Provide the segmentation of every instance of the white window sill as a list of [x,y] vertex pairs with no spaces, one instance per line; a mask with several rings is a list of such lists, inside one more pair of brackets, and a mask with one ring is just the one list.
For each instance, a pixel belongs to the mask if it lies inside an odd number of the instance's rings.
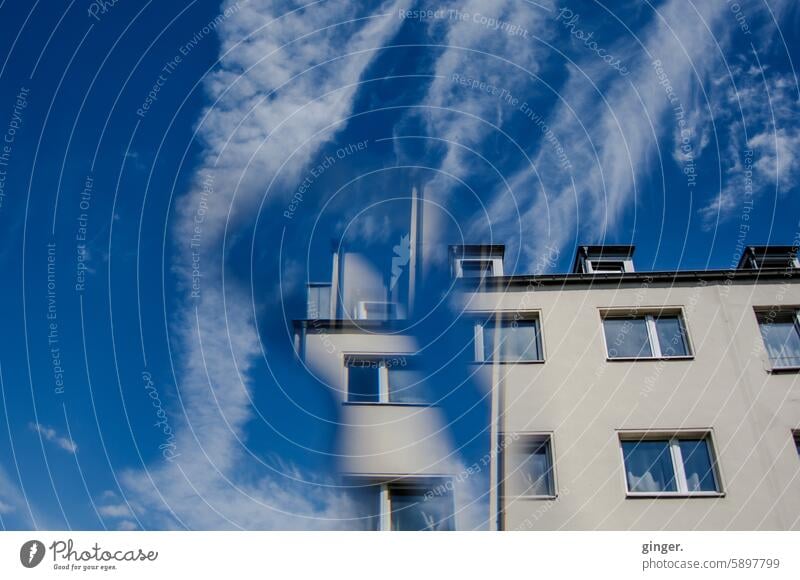
[[681,361],[694,360],[694,355],[684,355],[682,356],[673,356],[651,357],[606,357],[606,361],[611,362],[627,362],[650,361],[674,361],[676,360]]
[[800,372],[800,366],[779,366],[775,367],[771,367],[768,372],[772,374],[791,373],[796,373]]
[[557,495],[516,495],[502,496],[502,501],[511,500],[556,500],[558,496]]
[[659,499],[664,498],[720,498],[725,496],[724,492],[628,492],[625,493],[627,498],[655,498]]

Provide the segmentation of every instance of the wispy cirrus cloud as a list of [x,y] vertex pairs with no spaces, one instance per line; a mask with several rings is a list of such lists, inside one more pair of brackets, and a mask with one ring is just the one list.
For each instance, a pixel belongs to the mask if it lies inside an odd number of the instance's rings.
[[[425,263],[430,266],[441,265],[446,258],[440,238],[443,232],[442,223],[446,217],[435,208],[449,206],[453,190],[473,175],[487,171],[487,163],[476,162],[476,155],[485,150],[487,137],[494,136],[514,110],[503,101],[504,94],[524,101],[547,51],[535,38],[547,37],[547,28],[552,25],[553,8],[547,3],[523,3],[510,0],[472,0],[450,5],[454,12],[429,24],[434,35],[443,27],[446,31],[442,44],[446,47],[437,59],[433,71],[434,78],[421,102],[422,108],[417,115],[422,117],[433,148],[445,148],[442,158],[436,167],[436,175],[426,183],[424,193],[428,203],[423,228]],[[483,219],[478,226],[474,224],[464,232],[466,236],[476,236],[491,232],[494,224]],[[501,237],[507,232],[497,232]]]
[[800,120],[796,112],[800,103],[796,86],[791,75],[776,73],[743,58],[731,66],[729,74],[714,80],[714,111],[719,123],[727,128],[726,167],[724,180],[718,195],[698,210],[705,228],[709,229],[742,211],[745,201],[749,203],[764,195],[781,196],[796,187],[800,174]]
[[[715,38],[710,31],[729,24],[723,23],[726,7],[724,2],[711,2],[693,5],[697,13],[687,18],[685,1],[671,0],[657,8],[644,28],[635,34],[643,46],[631,46],[629,38],[609,52],[628,55],[629,75],[623,76],[589,53],[574,65],[568,65],[568,79],[560,90],[562,100],[549,116],[548,124],[565,147],[572,166],[570,171],[561,171],[552,148],[543,144],[535,158],[534,164],[540,168],[541,186],[530,179],[529,172],[525,168],[514,178],[515,186],[536,193],[526,198],[521,219],[531,233],[523,243],[523,254],[531,268],[536,268],[536,258],[544,246],[566,249],[578,238],[600,240],[626,213],[635,212],[639,187],[636,178],[660,163],[674,161],[674,157],[659,149],[661,138],[675,136],[681,120],[685,122],[694,156],[705,146],[708,137],[695,132],[698,97],[695,84],[715,66]],[[517,225],[502,204],[492,207],[497,221],[511,227]]]
[[[251,398],[253,362],[262,354],[248,289],[229,277],[220,269],[226,227],[235,230],[242,221],[251,219],[270,182],[293,179],[317,149],[343,126],[336,123],[349,115],[362,73],[400,24],[397,12],[407,1],[384,2],[369,10],[338,0],[301,8],[299,3],[259,1],[245,3],[220,26],[221,53],[219,66],[205,84],[212,101],[197,128],[205,149],[195,188],[184,198],[175,228],[178,264],[191,264],[190,237],[196,232],[198,207],[204,207],[198,263],[202,264],[202,286],[195,302],[180,312],[172,331],[182,353],[178,386],[182,414],[175,418],[175,458],[124,474],[124,483],[136,502],[135,515],[156,526],[201,529],[281,529],[350,527],[352,508],[346,496],[327,485],[330,481],[259,461],[246,446],[245,426],[253,417]],[[190,268],[180,268],[187,287],[191,285]],[[284,203],[286,199],[273,196],[266,203]]]
[[68,453],[74,454],[78,451],[78,447],[71,438],[60,435],[54,428],[45,426],[39,423],[30,423],[29,426],[33,431],[37,432],[46,440],[54,444]]
[[[697,174],[699,159],[710,152],[711,142],[722,143],[722,194],[698,210],[706,225],[717,219],[725,219],[741,197],[742,175],[742,149],[749,148],[755,151],[754,166],[763,186],[777,183],[785,188],[796,182],[796,121],[777,114],[774,123],[770,119],[776,111],[797,108],[793,79],[772,77],[755,87],[752,79],[742,79],[736,65],[729,70],[744,37],[767,45],[775,34],[745,36],[729,3],[722,0],[698,3],[671,0],[649,8],[648,21],[628,37],[607,40],[606,53],[624,56],[629,74],[623,75],[588,50],[578,51],[574,64],[565,64],[569,76],[559,89],[559,102],[546,116],[546,124],[565,149],[572,168],[565,172],[558,152],[543,138],[532,166],[523,166],[507,179],[509,185],[498,186],[489,207],[489,223],[504,240],[512,240],[512,254],[519,245],[525,270],[535,269],[544,247],[569,248],[577,241],[602,241],[611,231],[616,238],[633,235],[633,229],[623,232],[618,225],[631,217],[635,226],[643,178],[675,167],[687,175],[681,196],[674,190],[669,193],[674,204],[683,194],[688,208],[693,196],[704,201],[708,192],[693,190],[692,176]],[[773,30],[772,16],[785,17],[789,9],[786,2],[777,3],[769,14],[761,3],[750,2],[740,5],[751,27],[767,21]],[[486,219],[482,215],[473,221],[476,231],[487,234]],[[750,128],[747,137],[737,117],[741,106]],[[705,163],[703,172],[718,172]],[[714,84],[721,78],[730,89]],[[511,197],[507,191],[521,192]]]

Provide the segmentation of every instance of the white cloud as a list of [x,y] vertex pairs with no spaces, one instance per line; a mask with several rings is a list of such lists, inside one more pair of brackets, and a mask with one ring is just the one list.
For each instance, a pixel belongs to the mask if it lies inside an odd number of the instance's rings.
[[117,530],[122,531],[133,531],[139,529],[138,525],[132,521],[128,520],[123,520],[117,524]]
[[101,506],[98,509],[100,514],[107,517],[120,518],[131,517],[131,509],[125,504],[121,503],[119,504],[113,504]]
[[[348,527],[349,500],[322,481],[311,481],[303,474],[272,469],[248,452],[245,440],[245,426],[253,416],[250,397],[252,363],[261,353],[248,289],[225,277],[224,295],[219,267],[225,227],[235,230],[239,219],[252,218],[271,181],[295,178],[317,149],[342,126],[336,124],[350,113],[359,79],[380,48],[399,27],[398,9],[407,5],[405,1],[387,2],[363,20],[352,3],[336,0],[281,16],[273,1],[259,0],[244,4],[219,27],[222,49],[220,69],[208,79],[207,88],[214,102],[205,113],[198,130],[206,149],[195,187],[182,201],[180,218],[176,225],[177,263],[192,264],[189,243],[198,209],[207,204],[201,230],[201,297],[182,311],[172,329],[183,353],[179,382],[182,416],[174,417],[175,447],[173,460],[154,462],[144,470],[125,472],[123,480],[149,525],[166,528],[219,529],[283,529]],[[270,197],[267,203],[279,206],[287,200]],[[190,281],[189,269],[183,266],[177,269]]]
[[46,525],[42,518],[36,513],[23,492],[14,480],[13,480],[0,464],[0,514],[9,518],[5,520],[6,529],[10,527],[8,523],[10,518],[17,518],[21,524],[27,527],[42,527]]
[[72,439],[59,435],[55,429],[36,423],[30,423],[30,428],[39,433],[43,438],[70,453],[75,454],[78,448]]
[[[552,25],[553,13],[545,8],[512,0],[470,0],[457,6],[462,13],[484,15],[527,31],[526,36],[505,33],[475,22],[473,18],[449,18],[432,25],[448,27],[444,44],[449,46],[436,61],[433,80],[422,103],[427,108],[422,111],[428,134],[437,140],[436,146],[445,148],[445,154],[437,169],[437,175],[425,184],[424,195],[427,202],[423,227],[425,265],[436,267],[448,259],[440,236],[444,232],[443,221],[449,219],[438,207],[447,208],[453,190],[461,180],[466,181],[476,170],[485,171],[486,167],[476,168],[476,155],[471,149],[479,151],[486,137],[497,131],[509,109],[502,99],[500,91],[522,100],[528,98],[528,89],[547,51],[533,37],[546,38],[548,24]],[[484,233],[495,225],[482,220],[479,226],[473,225],[464,232],[466,237]],[[472,88],[472,80],[491,88]]]
[[800,145],[800,120],[795,113],[799,104],[791,77],[743,62],[736,62],[727,73],[714,80],[712,94],[715,119],[718,125],[726,127],[727,149],[723,152],[724,178],[721,190],[711,201],[698,210],[705,228],[709,229],[742,211],[746,201],[753,201],[764,195],[782,195],[795,188],[800,178],[800,156],[797,152]]
[[[693,5],[700,13],[687,18],[687,4],[681,0],[671,0],[658,7],[658,13],[637,35],[647,50],[615,47],[612,52],[629,54],[631,75],[623,77],[588,54],[578,67],[569,66],[569,80],[559,92],[564,99],[549,118],[549,125],[566,148],[572,165],[572,171],[561,171],[551,148],[543,144],[534,162],[540,170],[541,184],[532,178],[527,167],[515,179],[518,187],[532,193],[525,200],[521,221],[523,229],[522,250],[529,267],[533,267],[543,247],[550,246],[561,250],[572,247],[576,241],[599,241],[614,230],[623,214],[635,212],[639,175],[658,169],[654,165],[665,161],[656,155],[661,136],[675,134],[678,118],[673,107],[682,106],[693,138],[695,153],[707,144],[707,135],[698,129],[702,124],[702,116],[694,113],[699,97],[695,83],[714,67],[714,39],[706,27],[715,30],[720,26],[726,7],[723,1],[697,3]],[[506,202],[493,206],[493,215],[512,232],[521,226]],[[666,78],[678,101],[671,103],[661,82]],[[660,80],[653,63],[656,58],[662,62],[663,74]]]

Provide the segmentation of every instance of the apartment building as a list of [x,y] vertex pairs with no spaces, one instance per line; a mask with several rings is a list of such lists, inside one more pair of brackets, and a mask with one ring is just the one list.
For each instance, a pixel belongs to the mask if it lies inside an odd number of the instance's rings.
[[[450,276],[455,279],[452,316],[463,321],[472,355],[467,372],[488,394],[490,447],[487,523],[497,530],[686,529],[800,529],[800,267],[795,246],[746,247],[736,270],[637,272],[634,246],[579,246],[569,274],[505,275],[503,245],[453,245],[449,249]],[[309,284],[307,316],[295,322],[295,346],[300,359],[341,406],[339,450],[343,486],[350,488],[362,507],[352,528],[382,530],[461,530],[454,447],[446,422],[426,388],[436,373],[417,365],[417,353],[426,338],[413,334],[416,242],[411,236],[405,281],[398,285],[397,269],[376,265],[360,253],[337,248],[332,254],[331,281]]]
[[474,372],[492,393],[492,455],[497,467],[489,509],[492,528],[507,530],[675,529],[680,530],[800,530],[800,318],[800,274],[796,247],[748,247],[735,270],[640,272],[635,270],[633,246],[580,246],[571,273],[503,276],[498,246],[461,246],[451,249],[451,271],[458,277],[464,300],[459,313],[474,331]]

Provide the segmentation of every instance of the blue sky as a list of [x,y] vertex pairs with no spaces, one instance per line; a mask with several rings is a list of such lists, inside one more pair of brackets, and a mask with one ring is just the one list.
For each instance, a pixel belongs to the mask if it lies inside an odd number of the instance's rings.
[[[142,3],[73,1],[59,10],[39,2],[0,3],[0,120],[2,260],[0,359],[0,524],[5,529],[51,528],[104,529],[325,528],[341,526],[350,508],[335,479],[336,407],[316,381],[291,361],[291,319],[303,317],[305,282],[328,279],[331,242],[357,248],[381,261],[406,231],[410,190],[415,186],[425,193],[425,277],[433,315],[419,335],[433,336],[453,318],[435,299],[447,292],[444,245],[463,241],[507,244],[506,272],[566,271],[577,243],[633,243],[639,270],[731,268],[741,244],[793,243],[800,227],[800,96],[794,64],[800,56],[796,34],[800,13],[792,1],[685,1],[601,3],[509,1],[415,2],[241,2]],[[481,394],[458,374],[462,334],[455,328],[431,349],[432,358],[451,361],[435,384],[461,461],[467,465],[487,452],[487,409]],[[200,264],[199,297],[192,297],[192,264]],[[302,198],[287,218],[286,212],[304,182]]]

